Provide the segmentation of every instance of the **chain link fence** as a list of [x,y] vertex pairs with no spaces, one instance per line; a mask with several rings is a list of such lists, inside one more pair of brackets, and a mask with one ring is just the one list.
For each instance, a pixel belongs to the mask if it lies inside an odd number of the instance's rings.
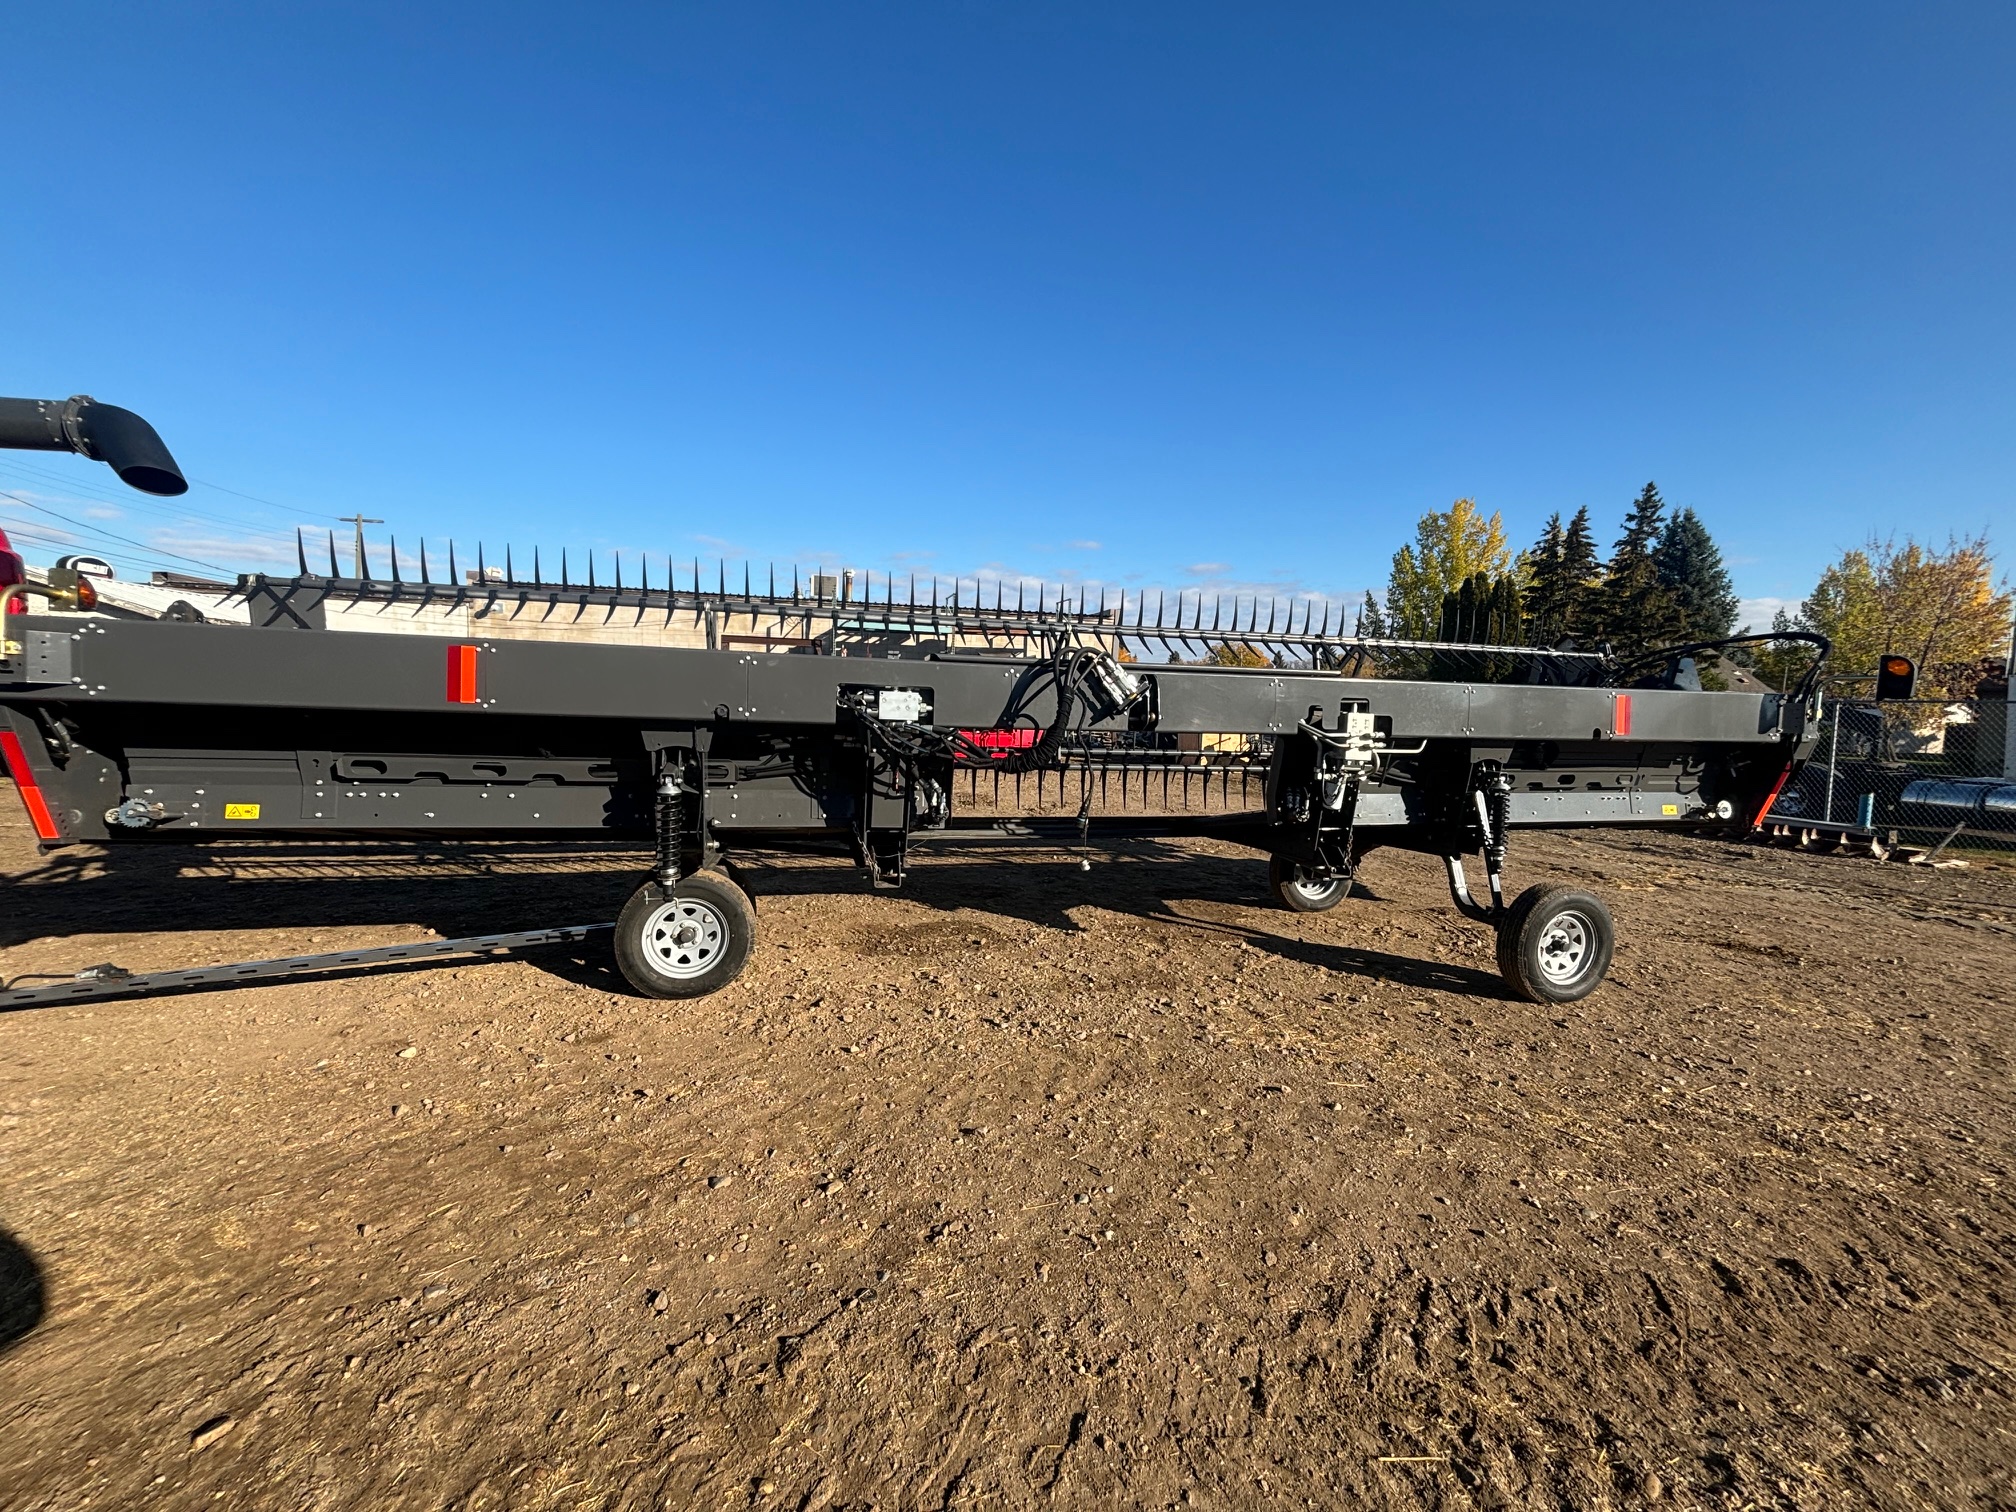
[[1788,830],[1854,835],[1942,850],[1950,846],[2016,848],[2016,774],[2007,770],[2010,705],[2005,698],[1970,700],[1834,700],[1827,706],[1814,754],[1795,780],[1785,787],[1766,819]]

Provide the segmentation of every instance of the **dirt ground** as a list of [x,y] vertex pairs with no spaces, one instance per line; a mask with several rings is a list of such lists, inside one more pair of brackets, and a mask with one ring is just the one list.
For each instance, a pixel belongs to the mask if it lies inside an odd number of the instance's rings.
[[[1121,846],[1087,872],[1056,849],[939,848],[900,895],[870,895],[836,862],[753,863],[764,943],[743,980],[711,1001],[675,1006],[628,998],[597,950],[0,1014],[0,1506],[329,1508],[882,1507],[2016,1508],[2016,1238],[2010,1184],[2016,870],[1936,871],[1712,841],[1612,833],[1521,838],[1515,880],[1579,879],[1613,901],[1622,939],[1610,985],[1566,1010],[1506,999],[1484,931],[1453,916],[1432,862],[1382,851],[1339,911],[1302,917],[1268,907],[1260,861],[1204,842]],[[613,917],[638,858],[594,847],[380,845],[34,854],[14,795],[0,791],[0,974],[181,965]]]

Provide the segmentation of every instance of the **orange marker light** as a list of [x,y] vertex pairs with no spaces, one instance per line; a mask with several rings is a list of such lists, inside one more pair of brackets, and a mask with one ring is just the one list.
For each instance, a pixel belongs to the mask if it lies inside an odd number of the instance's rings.
[[448,649],[447,678],[447,700],[452,703],[473,704],[478,702],[478,684],[477,663],[479,648],[473,645],[450,645]]

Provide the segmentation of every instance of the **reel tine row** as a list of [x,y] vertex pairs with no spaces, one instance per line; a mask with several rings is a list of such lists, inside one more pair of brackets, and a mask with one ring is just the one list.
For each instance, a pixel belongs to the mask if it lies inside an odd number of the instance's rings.
[[900,596],[896,572],[817,572],[807,581],[795,562],[785,590],[772,563],[761,594],[747,560],[737,592],[721,557],[710,585],[697,556],[679,565],[668,555],[656,584],[649,555],[638,557],[634,583],[626,583],[621,553],[611,552],[612,581],[599,581],[595,551],[588,552],[585,579],[577,582],[563,547],[556,580],[545,577],[540,548],[533,548],[530,576],[520,577],[509,543],[501,567],[490,565],[484,544],[477,542],[475,570],[463,573],[452,540],[447,547],[447,581],[436,581],[424,540],[403,564],[395,538],[387,538],[388,578],[375,576],[368,549],[359,553],[363,576],[343,575],[334,532],[327,535],[328,573],[310,571],[304,535],[297,529],[297,585],[371,602],[415,598],[424,603],[543,606],[548,614],[565,607],[663,614],[666,624],[689,612],[697,625],[710,614],[802,621],[810,641],[812,621],[824,621],[829,634],[999,638],[1027,643],[1094,638],[1142,660],[1227,661],[1235,665],[1315,666],[1362,674],[1400,667],[1415,676],[1465,672],[1482,676],[1543,660],[1595,663],[1600,654],[1481,643],[1425,642],[1364,637],[1345,603],[1314,595],[1213,594],[1206,590],[1096,590],[1037,582],[1006,578],[929,578],[922,597],[914,570]]

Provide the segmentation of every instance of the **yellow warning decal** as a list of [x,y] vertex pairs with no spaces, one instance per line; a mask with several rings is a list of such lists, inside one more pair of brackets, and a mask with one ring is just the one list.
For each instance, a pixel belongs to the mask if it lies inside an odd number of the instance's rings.
[[261,814],[261,806],[256,803],[228,803],[224,805],[223,816],[226,820],[258,820]]
[[[1679,806],[1675,804],[1663,804],[1661,810],[1663,816],[1675,816],[1679,814]],[[251,817],[256,817],[257,810],[255,805]],[[231,817],[229,809],[227,807],[227,817]]]

